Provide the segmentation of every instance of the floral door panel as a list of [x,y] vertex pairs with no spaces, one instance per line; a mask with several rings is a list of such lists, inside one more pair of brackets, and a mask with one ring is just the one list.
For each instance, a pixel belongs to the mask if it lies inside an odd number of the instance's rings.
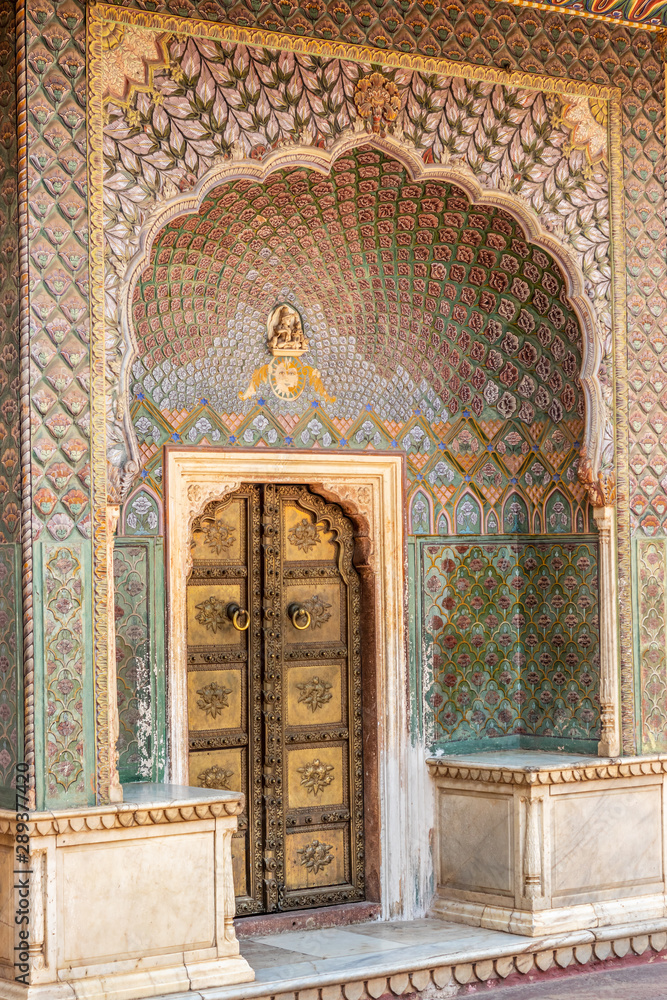
[[360,584],[352,563],[354,542],[352,525],[339,509],[299,485],[244,487],[222,502],[210,503],[193,528],[193,569],[188,588],[188,703],[191,784],[244,790],[248,805],[233,850],[238,914],[268,912],[362,900],[364,891],[360,623]]
[[353,528],[337,506],[328,504],[300,486],[266,487],[275,495],[275,519],[281,528],[280,566],[276,568],[280,579],[282,698],[287,708],[282,721],[284,790],[284,906],[317,905],[359,899],[363,879],[361,753],[360,593],[358,576],[353,567]]
[[239,829],[232,842],[238,914],[263,911],[263,862],[260,839],[262,826],[261,765],[261,675],[260,671],[261,615],[259,563],[260,490],[249,485],[221,502],[210,503],[194,522],[192,534],[192,570],[187,587],[189,770],[191,785],[242,791],[246,797],[246,808],[239,820]]

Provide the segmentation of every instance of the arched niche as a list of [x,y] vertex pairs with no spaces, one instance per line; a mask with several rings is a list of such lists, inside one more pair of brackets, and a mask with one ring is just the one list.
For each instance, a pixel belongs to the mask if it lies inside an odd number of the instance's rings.
[[[186,228],[195,225],[215,191],[225,184],[230,192],[234,184],[267,185],[281,172],[303,172],[304,176],[317,175],[324,186],[334,184],[338,175],[348,173],[346,161],[376,153],[382,158],[383,168],[404,171],[406,186],[421,186],[425,193],[437,199],[443,188],[454,187],[467,202],[468,212],[474,209],[506,218],[511,225],[520,227],[523,242],[546,256],[561,276],[568,309],[582,332],[576,375],[585,401],[582,428],[577,445],[585,451],[588,463],[596,469],[602,440],[603,409],[597,373],[601,356],[601,343],[592,309],[584,292],[584,278],[568,251],[551,235],[542,230],[535,214],[506,192],[484,190],[464,168],[424,164],[413,151],[392,137],[345,135],[328,151],[298,146],[273,152],[259,162],[249,161],[227,162],[214,166],[190,191],[167,200],[152,212],[140,235],[140,249],[130,263],[118,289],[124,348],[120,377],[120,397],[130,396],[139,346],[133,308],[141,276],[165,227],[177,218],[187,219]],[[500,415],[521,417],[530,413],[529,387],[522,376],[514,390],[504,388],[491,403]],[[397,236],[408,237],[411,229],[392,231],[390,217],[374,220],[391,225],[389,230],[377,233],[373,251],[361,245],[359,254],[376,253],[377,278],[384,280],[385,266],[382,254],[397,244]],[[427,284],[440,280],[429,273],[433,265],[453,262],[434,260],[434,239],[414,247],[427,257],[418,263],[426,264],[422,299],[429,298]],[[374,324],[361,323],[362,336],[393,345],[390,323],[383,331]],[[123,417],[129,457],[139,466],[137,446],[127,406]],[[223,253],[204,232],[200,235],[207,254]],[[438,245],[444,246],[439,230],[446,229],[442,219],[431,229],[437,230]],[[361,293],[359,306],[356,319],[364,318],[364,297]],[[423,235],[430,229],[427,221],[415,228]],[[243,226],[242,213],[237,211],[234,222]],[[420,323],[414,316],[415,304],[413,295],[411,324]],[[367,300],[372,298],[373,274],[370,278]],[[460,410],[467,400],[457,399],[453,403]],[[453,261],[469,270],[469,262]],[[394,278],[398,284],[402,276],[398,268]],[[465,232],[474,232],[475,226],[466,225]],[[331,204],[322,211],[335,211]],[[323,195],[331,201],[331,190]],[[422,218],[433,213],[420,211]],[[346,237],[347,227],[343,227],[342,239]],[[406,342],[413,332],[408,328]],[[494,395],[490,388],[486,400]],[[421,312],[429,312],[422,303]],[[544,408],[548,413],[552,400]]]

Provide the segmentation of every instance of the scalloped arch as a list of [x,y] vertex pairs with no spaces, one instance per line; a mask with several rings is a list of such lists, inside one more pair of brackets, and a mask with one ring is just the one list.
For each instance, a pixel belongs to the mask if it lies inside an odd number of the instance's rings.
[[[511,194],[483,189],[469,170],[462,166],[443,166],[424,163],[415,151],[394,138],[355,133],[341,137],[329,151],[309,146],[295,146],[274,151],[260,162],[252,160],[226,161],[211,168],[189,192],[177,195],[154,207],[147,217],[140,234],[138,251],[129,263],[119,289],[119,298],[123,351],[119,380],[120,400],[128,400],[132,365],[139,351],[131,313],[131,305],[140,273],[149,260],[154,243],[170,221],[178,217],[198,213],[207,194],[229,182],[249,181],[261,184],[278,171],[303,167],[327,176],[340,158],[363,147],[374,149],[399,163],[414,183],[437,182],[454,185],[464,192],[472,207],[501,209],[518,222],[530,243],[546,252],[562,270],[568,299],[582,330],[582,351],[580,377],[585,403],[585,420],[582,451],[589,466],[596,472],[599,466],[604,432],[604,408],[598,372],[602,356],[602,342],[596,319],[586,293],[586,282],[583,274],[570,253],[555,237],[543,229],[534,211]],[[139,468],[138,446],[127,406],[123,406],[124,429],[130,460],[127,469]]]

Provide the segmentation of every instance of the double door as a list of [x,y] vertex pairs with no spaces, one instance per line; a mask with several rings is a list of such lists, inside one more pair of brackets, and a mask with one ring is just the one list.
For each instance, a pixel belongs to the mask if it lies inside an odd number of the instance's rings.
[[322,499],[304,486],[249,483],[219,502],[210,503],[194,523],[191,538],[193,566],[187,589],[189,762],[190,785],[244,792],[246,805],[232,847],[238,916],[355,901],[364,897],[360,580],[353,565],[353,527],[338,506]]

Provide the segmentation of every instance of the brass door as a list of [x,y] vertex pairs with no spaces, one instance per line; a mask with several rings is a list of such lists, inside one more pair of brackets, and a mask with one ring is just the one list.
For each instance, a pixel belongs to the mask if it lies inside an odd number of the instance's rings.
[[238,915],[319,906],[364,898],[360,597],[360,581],[352,563],[353,528],[339,508],[298,485],[244,486],[222,501],[211,503],[192,526],[193,570],[188,582],[188,692],[190,785],[244,791],[247,805],[232,843]]

